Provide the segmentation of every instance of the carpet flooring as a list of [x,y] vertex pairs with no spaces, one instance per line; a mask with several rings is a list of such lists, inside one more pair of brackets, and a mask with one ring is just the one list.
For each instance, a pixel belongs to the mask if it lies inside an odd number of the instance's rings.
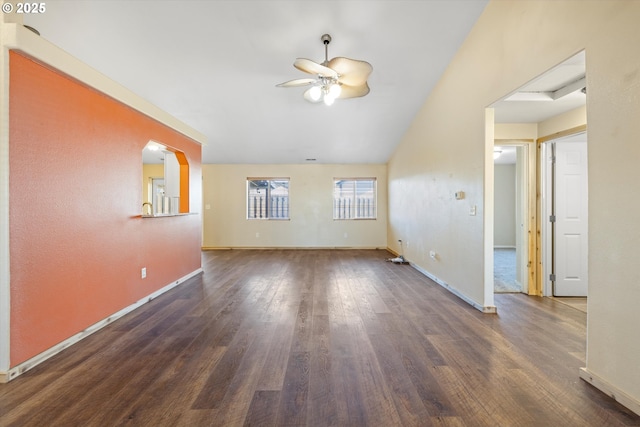
[[516,281],[516,253],[515,249],[507,248],[496,248],[494,251],[494,292],[499,293],[510,293],[523,292],[520,286]]

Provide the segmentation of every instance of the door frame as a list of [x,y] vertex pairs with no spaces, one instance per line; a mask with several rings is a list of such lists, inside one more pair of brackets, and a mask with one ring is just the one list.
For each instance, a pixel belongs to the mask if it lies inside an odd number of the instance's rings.
[[539,232],[536,244],[537,248],[537,252],[536,256],[539,261],[537,270],[537,286],[540,291],[540,296],[553,297],[553,288],[549,276],[553,270],[553,231],[550,223],[547,219],[551,211],[552,199],[551,184],[548,176],[551,172],[548,163],[544,160],[548,155],[549,147],[546,143],[553,142],[557,140],[587,132],[587,125],[582,125],[543,137],[537,138],[538,156],[538,174],[537,191],[539,195],[538,199],[537,214],[537,223]]
[[521,277],[522,292],[529,295],[538,295],[536,288],[536,262],[535,264],[537,226],[536,215],[536,187],[537,161],[536,144],[534,139],[494,139],[494,146],[514,146],[523,150],[522,170],[516,172],[520,179],[520,185],[518,189],[523,195],[520,207],[521,213],[517,223],[522,223],[522,227],[519,232],[521,244],[520,272],[517,271],[517,277]]

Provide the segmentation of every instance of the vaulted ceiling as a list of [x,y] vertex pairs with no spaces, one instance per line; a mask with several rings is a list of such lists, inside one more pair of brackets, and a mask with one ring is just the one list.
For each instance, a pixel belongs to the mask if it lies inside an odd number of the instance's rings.
[[[309,0],[111,1],[57,0],[47,3],[46,13],[24,16],[24,23],[37,29],[44,38],[206,135],[208,142],[203,148],[203,163],[304,163],[312,159],[317,163],[386,163],[425,100],[485,7],[488,0]],[[302,96],[305,88],[277,88],[276,83],[310,76],[293,67],[294,59],[301,57],[320,62],[324,59],[324,47],[319,37],[330,33],[329,58],[340,56],[369,61],[374,68],[368,82],[372,92],[361,98],[338,100],[330,107],[305,101]]]
[[[57,0],[47,3],[46,13],[24,16],[24,23],[37,29],[43,37],[206,135],[209,141],[203,149],[203,163],[304,163],[314,157],[317,163],[385,163],[408,128],[415,115],[486,5],[486,0],[368,0],[362,1],[306,0],[116,1]],[[310,76],[292,67],[299,56],[321,62],[324,58],[324,46],[319,38],[327,32],[334,38],[329,47],[329,58],[340,56],[369,61],[374,68],[369,80],[370,94],[361,98],[338,100],[330,107],[305,101],[302,96],[305,88],[277,88],[276,84],[292,79]]]

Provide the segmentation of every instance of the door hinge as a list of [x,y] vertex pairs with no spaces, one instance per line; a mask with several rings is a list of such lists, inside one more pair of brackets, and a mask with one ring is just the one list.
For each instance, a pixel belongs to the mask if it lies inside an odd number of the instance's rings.
[[549,280],[555,282],[556,280],[556,275],[554,274],[550,274],[549,276]]
[[549,220],[551,223],[555,223],[556,221],[556,215],[550,215]]

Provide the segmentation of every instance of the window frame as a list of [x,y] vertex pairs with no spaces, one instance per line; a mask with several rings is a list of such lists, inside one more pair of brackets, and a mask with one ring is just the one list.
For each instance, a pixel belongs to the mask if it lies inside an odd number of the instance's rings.
[[[334,177],[333,179],[332,190],[333,220],[377,220],[378,210],[377,190],[378,190],[376,177]],[[344,217],[339,214],[340,210],[345,208],[344,207],[336,206],[336,186],[339,181],[352,181],[355,183],[357,181],[371,181],[373,184],[373,216],[360,216],[357,204],[353,206],[349,206],[349,217]],[[352,199],[357,200],[357,187],[354,183],[353,187],[353,192]]]
[[[246,177],[245,200],[245,216],[247,220],[267,220],[286,221],[291,219],[290,208],[290,177]],[[250,190],[251,183],[256,181],[267,181],[267,193],[265,197],[268,201],[270,197],[272,189],[272,182],[277,181],[286,181],[287,183],[286,205],[282,208],[286,212],[286,216],[273,216],[269,215],[269,211],[273,212],[273,208],[270,209],[268,203],[266,202],[264,209],[265,216],[255,217],[250,216],[251,205],[250,198],[251,197]],[[256,211],[255,204],[254,206],[254,212]],[[261,210],[261,215],[262,213],[262,207]]]

